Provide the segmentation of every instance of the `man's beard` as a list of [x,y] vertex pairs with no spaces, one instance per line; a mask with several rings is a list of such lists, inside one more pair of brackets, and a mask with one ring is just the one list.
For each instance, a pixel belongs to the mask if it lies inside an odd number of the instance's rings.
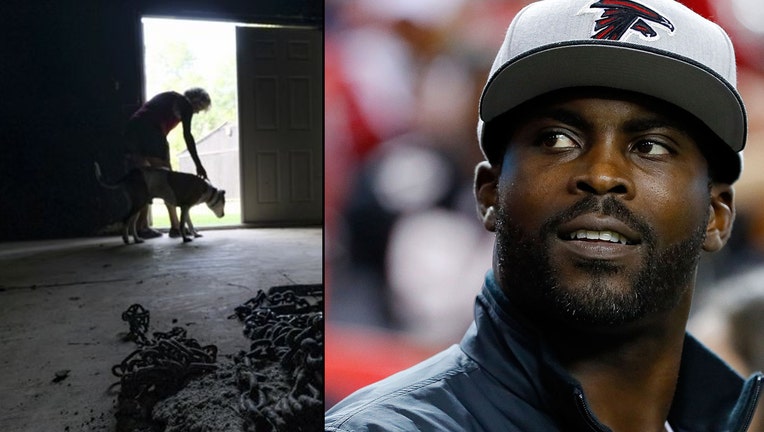
[[[656,312],[669,311],[677,305],[695,274],[706,232],[707,216],[704,223],[698,226],[688,238],[661,251],[657,250],[654,230],[615,198],[609,197],[603,200],[590,196],[547,220],[536,235],[526,232],[516,225],[504,209],[505,205],[499,205],[496,229],[498,261],[503,283],[511,285],[502,287],[512,301],[520,308],[542,319],[551,318],[586,326],[613,327],[630,323]],[[565,286],[549,254],[549,244],[557,238],[557,226],[582,214],[597,211],[621,220],[641,235],[642,248],[647,252],[640,267],[635,270],[624,269],[607,260],[590,260],[579,263],[577,267],[591,275],[587,286],[575,289]],[[626,271],[630,271],[624,289],[610,288],[608,277]]]

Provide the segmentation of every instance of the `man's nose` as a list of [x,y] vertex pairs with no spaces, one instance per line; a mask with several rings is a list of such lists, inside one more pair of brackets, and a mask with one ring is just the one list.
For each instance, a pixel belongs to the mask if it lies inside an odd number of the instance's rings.
[[594,145],[577,159],[575,170],[570,180],[569,187],[571,193],[580,194],[592,194],[596,195],[615,194],[627,199],[631,198],[635,192],[631,174],[632,167],[628,159],[628,155],[611,143]]

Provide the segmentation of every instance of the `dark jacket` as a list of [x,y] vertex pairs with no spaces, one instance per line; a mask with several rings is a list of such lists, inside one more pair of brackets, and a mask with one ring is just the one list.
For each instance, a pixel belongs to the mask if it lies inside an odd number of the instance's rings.
[[[580,384],[560,366],[540,340],[505,313],[507,300],[489,272],[484,287],[476,299],[475,321],[460,343],[415,366],[356,392],[326,412],[325,431],[375,431],[513,431],[532,432],[563,431],[610,431],[607,427],[598,422],[589,409]],[[747,430],[757,402],[764,375],[757,373],[745,381],[727,365],[688,334],[685,340],[679,379],[668,421],[675,432],[734,432]]]

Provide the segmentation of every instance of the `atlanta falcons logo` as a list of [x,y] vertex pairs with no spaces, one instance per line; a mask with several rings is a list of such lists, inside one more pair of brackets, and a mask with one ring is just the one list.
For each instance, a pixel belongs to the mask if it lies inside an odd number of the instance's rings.
[[653,23],[665,26],[672,33],[675,27],[669,20],[653,10],[633,1],[627,0],[600,0],[590,6],[590,8],[604,9],[600,19],[596,20],[592,39],[609,40],[620,40],[630,30],[638,32],[644,37],[648,39],[657,37],[657,33],[649,23]]

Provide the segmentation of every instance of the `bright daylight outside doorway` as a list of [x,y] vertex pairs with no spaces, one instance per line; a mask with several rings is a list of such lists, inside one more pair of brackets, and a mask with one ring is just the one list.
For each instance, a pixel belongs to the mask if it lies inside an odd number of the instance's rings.
[[[239,164],[239,139],[237,113],[236,56],[235,24],[218,22],[153,18],[144,17],[143,22],[145,93],[146,101],[159,93],[172,90],[181,93],[192,87],[203,87],[210,95],[212,104],[209,110],[194,114],[192,121],[192,132],[195,139],[199,156],[211,182],[217,187],[226,190],[225,217],[219,219],[203,204],[191,208],[191,220],[196,228],[227,225],[237,225],[241,223]],[[174,170],[192,173],[196,172],[193,162],[187,151],[182,134],[182,126],[178,125],[167,137],[170,144],[170,160]],[[152,206],[151,217],[155,228],[170,228],[166,207],[161,199],[155,199]]]

